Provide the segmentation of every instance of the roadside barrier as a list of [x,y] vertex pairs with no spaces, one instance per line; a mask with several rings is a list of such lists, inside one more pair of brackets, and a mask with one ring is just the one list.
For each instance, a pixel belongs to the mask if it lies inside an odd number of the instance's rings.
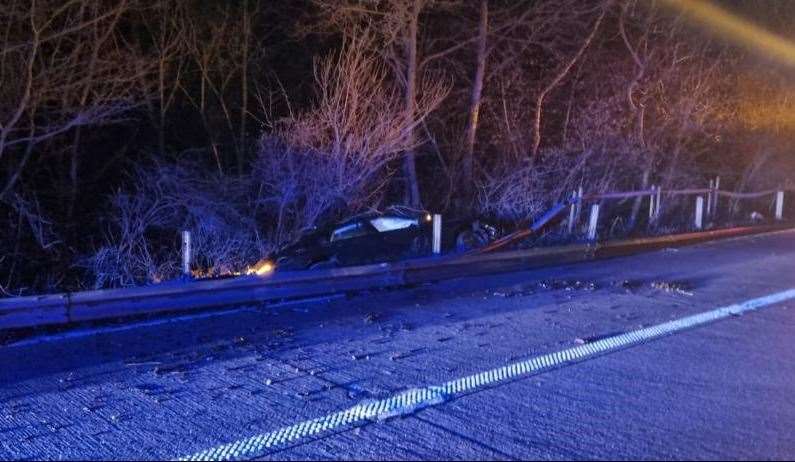
[[484,275],[626,255],[665,247],[685,245],[717,239],[762,233],[789,228],[783,225],[744,227],[598,243],[589,243],[472,255],[450,255],[363,266],[307,271],[277,272],[261,276],[251,275],[236,278],[170,282],[151,286],[12,298],[0,300],[0,330],[63,324],[168,312],[181,312],[247,305],[362,291],[394,288],[461,277]]

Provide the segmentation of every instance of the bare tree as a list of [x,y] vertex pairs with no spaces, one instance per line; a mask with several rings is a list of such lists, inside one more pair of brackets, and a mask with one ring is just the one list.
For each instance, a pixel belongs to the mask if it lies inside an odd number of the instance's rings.
[[[351,37],[365,32],[374,35],[373,45],[375,49],[385,60],[393,71],[393,75],[403,90],[404,106],[404,117],[409,121],[416,118],[417,102],[426,85],[433,85],[432,80],[439,78],[426,73],[429,64],[469,44],[470,40],[444,47],[439,50],[427,50],[422,47],[425,30],[421,23],[422,15],[436,7],[444,9],[450,9],[456,7],[456,2],[445,2],[438,0],[388,0],[381,2],[366,2],[359,0],[347,0],[343,2],[324,0],[314,0],[321,12],[321,28],[340,32]],[[421,203],[419,180],[416,168],[416,153],[413,148],[403,154],[407,186],[406,202],[418,207]],[[417,137],[417,133],[413,131],[412,136]]]
[[545,100],[551,91],[557,87],[560,83],[570,72],[572,68],[582,56],[593,40],[603,20],[607,10],[608,4],[601,6],[597,17],[589,33],[575,53],[569,59],[565,60],[556,72],[552,79],[546,84],[536,96],[535,107],[535,112],[533,120],[533,142],[530,154],[532,162],[537,159],[541,142],[541,130],[543,109]]
[[[108,4],[85,0],[77,0],[66,3],[38,0],[34,1],[15,1],[0,10],[0,22],[3,26],[3,41],[0,45],[0,157],[5,175],[0,186],[0,200],[10,192],[36,152],[36,146],[68,133],[80,127],[113,123],[123,119],[129,110],[139,105],[143,97],[137,84],[139,74],[149,70],[138,64],[141,58],[116,35],[118,20],[130,7],[129,0],[121,0]],[[77,149],[72,151],[70,174],[74,184],[77,180]],[[74,142],[79,145],[79,131]]]

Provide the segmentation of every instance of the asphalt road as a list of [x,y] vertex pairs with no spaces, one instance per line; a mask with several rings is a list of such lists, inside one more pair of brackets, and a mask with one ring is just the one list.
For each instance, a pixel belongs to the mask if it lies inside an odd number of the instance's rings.
[[795,288],[795,232],[783,232],[582,264],[489,277],[469,278],[398,291],[363,294],[351,298],[278,306],[251,307],[184,318],[151,318],[133,326],[88,326],[56,335],[30,337],[0,347],[0,459],[171,459],[206,454],[272,459],[788,459],[795,457],[795,303],[792,299],[760,306],[758,310],[697,326],[490,383],[470,383],[465,391],[404,406],[391,415],[330,424],[310,435],[304,422],[389,399],[408,390],[426,390],[463,377],[529,361],[541,355],[600,344],[616,336]]

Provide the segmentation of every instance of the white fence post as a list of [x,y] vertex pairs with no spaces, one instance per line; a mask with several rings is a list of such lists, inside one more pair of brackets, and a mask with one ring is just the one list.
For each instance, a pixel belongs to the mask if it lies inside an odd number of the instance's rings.
[[716,215],[717,211],[718,202],[720,186],[720,178],[718,175],[715,179],[714,186],[714,198],[712,206],[712,216]]
[[191,232],[186,230],[182,232],[182,271],[183,275],[190,276],[191,250]]
[[441,253],[441,238],[442,216],[439,214],[433,214],[433,231],[432,250],[433,254],[438,255]]
[[704,198],[701,196],[697,196],[696,200],[695,221],[695,228],[700,230],[703,226],[703,214]]
[[776,195],[775,216],[776,220],[783,220],[783,209],[784,195],[784,191],[778,191]]
[[575,225],[575,218],[577,203],[577,191],[572,191],[571,199],[573,201],[570,205],[569,215],[568,228],[568,233],[572,235]]
[[596,239],[597,226],[598,222],[599,211],[600,207],[598,203],[591,206],[589,223],[588,232],[588,239],[592,241]]

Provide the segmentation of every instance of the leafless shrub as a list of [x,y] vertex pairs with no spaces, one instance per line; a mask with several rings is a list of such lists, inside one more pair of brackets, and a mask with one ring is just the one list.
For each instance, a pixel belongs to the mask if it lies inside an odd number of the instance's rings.
[[130,192],[116,194],[112,199],[113,219],[111,227],[107,234],[106,244],[84,262],[94,279],[94,287],[124,286],[159,281],[178,276],[180,257],[179,231],[188,229],[192,234],[193,271],[197,275],[220,275],[238,272],[259,258],[265,249],[258,237],[257,226],[247,209],[249,181],[245,179],[224,177],[206,173],[195,165],[179,164],[175,166],[162,166],[138,171]]

